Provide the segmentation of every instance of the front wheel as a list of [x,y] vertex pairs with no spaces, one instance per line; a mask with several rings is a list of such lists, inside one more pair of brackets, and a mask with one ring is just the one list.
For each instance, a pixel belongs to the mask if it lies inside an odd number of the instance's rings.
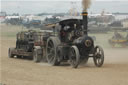
[[76,46],[72,46],[71,48],[69,57],[71,66],[74,68],[77,68],[80,62],[80,56],[78,48]]
[[102,48],[103,47],[97,46],[96,45],[94,55],[93,59],[95,64],[97,67],[101,67],[103,65],[104,61],[104,52]]

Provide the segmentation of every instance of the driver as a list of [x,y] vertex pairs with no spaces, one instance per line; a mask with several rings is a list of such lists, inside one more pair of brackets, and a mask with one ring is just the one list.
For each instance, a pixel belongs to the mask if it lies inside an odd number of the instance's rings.
[[63,42],[65,41],[65,40],[66,33],[63,26],[61,30],[60,31],[60,35],[62,43]]

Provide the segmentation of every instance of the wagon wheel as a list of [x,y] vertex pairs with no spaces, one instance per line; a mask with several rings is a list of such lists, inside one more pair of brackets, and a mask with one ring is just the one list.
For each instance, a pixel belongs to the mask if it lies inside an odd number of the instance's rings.
[[95,49],[94,55],[93,59],[95,64],[97,67],[101,67],[103,65],[104,61],[104,53],[103,49],[99,46],[96,46]]
[[78,48],[76,46],[72,46],[71,49],[70,56],[69,57],[71,66],[74,68],[77,68],[80,62],[80,56]]
[[60,43],[59,39],[55,37],[52,37],[48,39],[46,48],[46,52],[47,54],[46,55],[48,56],[46,56],[48,63],[52,65],[53,66],[61,64],[60,63],[58,60],[57,56],[57,52],[55,51],[57,51],[57,47]]
[[36,62],[36,63],[41,61],[41,55],[38,54],[38,49],[34,49],[33,56],[33,61]]
[[15,48],[9,48],[8,52],[8,56],[9,58],[13,58],[14,56],[12,53],[14,49]]

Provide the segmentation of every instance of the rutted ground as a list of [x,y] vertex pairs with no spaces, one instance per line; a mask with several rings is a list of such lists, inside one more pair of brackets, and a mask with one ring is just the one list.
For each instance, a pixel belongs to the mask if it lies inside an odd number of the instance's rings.
[[[8,56],[8,48],[11,47],[15,46],[15,38],[14,36],[16,32],[20,31],[20,29],[18,29],[18,26],[8,26],[2,25],[0,29],[2,33],[1,32],[2,35],[0,39],[0,49],[1,47],[0,54],[0,62],[1,64],[0,71],[2,75],[2,76],[0,79],[1,80],[3,84],[10,85],[128,85],[128,48],[104,48],[105,52],[105,63],[103,67],[99,68],[95,67],[92,61],[92,59],[89,59],[89,63],[85,66],[81,66],[77,69],[74,69],[69,66],[64,66],[54,67],[44,63],[39,63],[37,64],[32,61],[28,60],[18,59],[9,59]],[[10,33],[11,35],[9,36],[5,36],[7,35],[9,35],[5,33]]]

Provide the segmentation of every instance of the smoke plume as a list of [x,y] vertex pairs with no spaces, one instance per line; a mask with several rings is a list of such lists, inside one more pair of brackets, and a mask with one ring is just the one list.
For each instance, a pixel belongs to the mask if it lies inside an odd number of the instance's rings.
[[83,12],[87,12],[88,8],[90,7],[91,1],[92,0],[82,0]]

